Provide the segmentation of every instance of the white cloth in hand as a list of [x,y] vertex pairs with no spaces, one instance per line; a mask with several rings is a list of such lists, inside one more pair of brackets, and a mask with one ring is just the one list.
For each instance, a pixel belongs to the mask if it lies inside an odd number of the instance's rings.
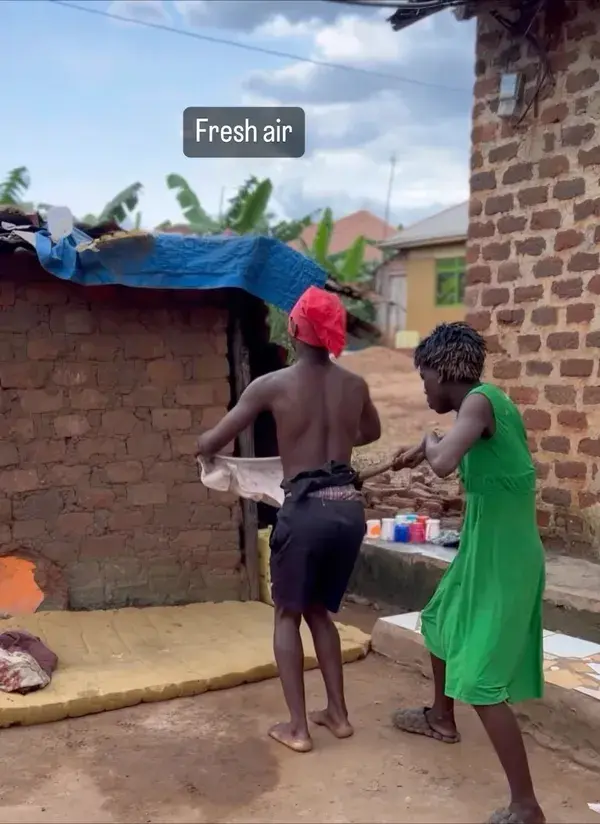
[[198,456],[201,480],[207,488],[223,492],[231,492],[243,498],[266,503],[273,506],[280,507],[284,499],[284,493],[280,486],[284,476],[280,457],[266,458],[236,458],[217,455],[211,460]]

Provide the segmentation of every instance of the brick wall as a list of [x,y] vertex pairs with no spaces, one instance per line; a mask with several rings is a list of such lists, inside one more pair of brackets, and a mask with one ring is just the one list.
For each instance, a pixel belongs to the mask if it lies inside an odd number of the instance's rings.
[[501,71],[522,70],[527,78],[526,100],[534,88],[537,63],[531,48],[509,37],[490,17],[479,19],[472,141],[472,165],[467,287],[468,320],[487,335],[491,351],[488,378],[504,387],[522,410],[540,475],[539,520],[549,545],[575,553],[599,555],[600,378],[599,370],[600,328],[599,220],[600,204],[600,4],[584,0],[565,2],[566,20],[553,20],[557,28],[549,56],[556,82],[517,128],[495,116]]
[[193,453],[197,434],[223,416],[230,399],[226,328],[228,314],[217,298],[110,288],[88,289],[61,283],[29,263],[16,267],[0,258],[0,553],[32,558],[38,566],[38,580],[47,597],[44,606],[86,608],[240,598],[245,584],[240,558],[238,503],[224,495],[209,492],[200,483]]

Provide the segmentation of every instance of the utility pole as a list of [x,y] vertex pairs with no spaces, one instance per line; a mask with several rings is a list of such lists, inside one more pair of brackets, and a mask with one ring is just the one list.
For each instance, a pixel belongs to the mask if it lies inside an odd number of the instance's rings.
[[[384,221],[385,219],[386,228],[389,224],[389,219],[391,200],[393,188],[394,179],[395,175],[396,159],[395,153],[390,159],[390,172],[387,195],[385,210],[385,214]],[[387,227],[384,232],[387,234]]]

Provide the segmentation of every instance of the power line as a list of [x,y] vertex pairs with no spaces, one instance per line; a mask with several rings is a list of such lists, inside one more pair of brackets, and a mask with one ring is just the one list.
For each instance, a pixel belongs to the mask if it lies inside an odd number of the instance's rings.
[[452,87],[358,67],[351,66],[310,58],[287,52],[261,47],[224,38],[220,38],[178,28],[163,24],[132,18],[95,8],[87,7],[61,0],[47,0],[55,5],[82,12],[158,30],[211,43],[236,47],[245,50],[297,61],[332,69],[347,71],[402,83],[460,93],[472,93],[464,88]]

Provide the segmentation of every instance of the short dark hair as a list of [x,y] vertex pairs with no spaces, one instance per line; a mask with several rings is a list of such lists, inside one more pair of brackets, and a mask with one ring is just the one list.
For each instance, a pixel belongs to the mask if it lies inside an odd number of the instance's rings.
[[465,322],[441,323],[425,338],[420,343],[414,351],[414,364],[417,369],[431,369],[437,372],[441,381],[472,383],[480,380],[486,356],[486,342],[478,332]]

